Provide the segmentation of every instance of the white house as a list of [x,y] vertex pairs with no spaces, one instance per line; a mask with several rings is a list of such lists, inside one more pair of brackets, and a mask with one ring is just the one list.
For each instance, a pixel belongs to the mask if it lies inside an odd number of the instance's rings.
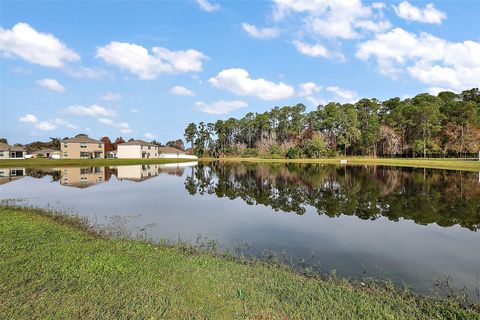
[[131,140],[131,141],[117,145],[117,159],[128,159],[149,158],[158,158],[159,156],[158,146],[152,143],[140,140]]
[[197,156],[188,154],[187,152],[173,147],[160,147],[158,148],[159,154],[159,158],[171,158],[192,159],[198,159],[198,157]]

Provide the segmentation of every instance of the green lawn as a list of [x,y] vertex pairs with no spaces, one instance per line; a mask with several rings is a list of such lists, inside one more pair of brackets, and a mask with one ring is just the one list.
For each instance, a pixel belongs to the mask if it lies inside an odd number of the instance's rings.
[[130,165],[153,164],[157,164],[174,163],[196,161],[191,159],[40,159],[29,159],[7,160],[0,160],[0,167],[52,167],[75,166],[111,166]]
[[472,310],[464,310],[454,302],[415,297],[410,294],[370,285],[362,286],[348,281],[331,278],[324,280],[309,278],[293,273],[288,268],[256,263],[243,263],[205,253],[200,253],[175,247],[166,247],[138,241],[101,237],[87,230],[79,220],[56,215],[39,210],[0,206],[0,318],[5,319],[480,319],[480,314]]
[[435,159],[413,158],[399,158],[401,159],[383,158],[355,157],[343,157],[341,158],[331,158],[309,159],[274,159],[252,158],[222,158],[218,159],[214,158],[202,158],[201,161],[210,161],[214,160],[225,161],[263,162],[280,163],[322,163],[326,164],[330,163],[339,164],[341,159],[347,159],[348,164],[359,165],[382,165],[408,167],[430,168],[459,170],[480,172],[480,161],[476,160],[454,159]]

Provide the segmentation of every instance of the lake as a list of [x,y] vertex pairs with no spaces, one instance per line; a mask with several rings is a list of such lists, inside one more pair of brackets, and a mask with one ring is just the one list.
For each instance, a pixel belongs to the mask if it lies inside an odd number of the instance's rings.
[[125,228],[132,236],[147,234],[156,240],[162,239],[195,241],[199,237],[218,241],[224,250],[243,247],[245,255],[264,257],[266,252],[275,252],[305,266],[309,266],[326,274],[334,270],[338,275],[358,278],[365,274],[390,279],[399,284],[405,283],[418,292],[427,293],[439,279],[451,278],[456,287],[466,287],[472,294],[480,282],[480,173],[470,172],[376,166],[344,166],[313,164],[271,164],[225,163],[216,162],[207,164],[196,163],[107,167],[73,167],[34,169],[16,168],[0,168],[0,195],[2,199],[24,199],[27,203],[38,206],[60,208],[86,216],[96,223]]

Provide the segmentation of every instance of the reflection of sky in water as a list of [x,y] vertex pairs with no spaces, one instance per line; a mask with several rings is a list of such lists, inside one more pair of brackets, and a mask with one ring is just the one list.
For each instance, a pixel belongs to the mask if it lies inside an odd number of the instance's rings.
[[26,198],[29,203],[42,206],[48,205],[74,210],[101,223],[109,222],[112,216],[126,217],[128,228],[134,231],[149,224],[148,233],[156,238],[195,240],[198,235],[217,240],[223,245],[231,247],[247,241],[253,245],[246,254],[259,254],[265,250],[284,251],[295,259],[304,259],[310,264],[319,264],[322,271],[327,272],[336,269],[339,275],[360,276],[365,268],[370,274],[381,274],[398,282],[405,282],[422,291],[431,287],[435,280],[450,275],[457,286],[467,286],[472,290],[480,278],[480,234],[457,225],[452,227],[440,227],[435,224],[419,225],[410,220],[390,221],[383,217],[374,221],[362,220],[355,216],[343,216],[332,218],[318,214],[314,208],[308,206],[306,214],[300,215],[273,210],[262,205],[250,206],[240,199],[218,198],[214,195],[190,195],[186,192],[184,182],[190,171],[189,167],[180,175],[164,174],[138,182],[111,177],[109,181],[84,188],[64,187],[47,176],[39,179],[26,177],[0,186],[0,198]]

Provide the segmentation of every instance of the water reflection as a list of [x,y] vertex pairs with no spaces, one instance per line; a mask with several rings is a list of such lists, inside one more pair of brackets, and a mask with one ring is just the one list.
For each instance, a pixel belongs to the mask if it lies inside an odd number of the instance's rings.
[[149,235],[155,239],[195,241],[198,235],[217,240],[227,249],[235,248],[239,244],[247,242],[252,245],[246,255],[261,257],[266,249],[285,253],[289,257],[327,273],[335,269],[340,276],[360,276],[365,269],[371,274],[380,273],[400,284],[407,283],[420,291],[427,292],[439,278],[451,276],[456,285],[469,287],[473,293],[480,278],[480,232],[480,184],[477,173],[454,171],[406,168],[322,165],[221,163],[216,162],[207,164],[180,164],[135,166],[28,169],[21,168],[1,169],[0,198],[22,198],[32,205],[71,209],[98,223],[110,225],[124,220],[127,231],[134,235],[147,227]]
[[382,216],[396,222],[401,218],[413,221],[421,225],[436,223],[441,226],[449,227],[457,224],[471,230],[478,230],[480,223],[480,184],[475,173],[456,171],[367,166],[348,166],[338,167],[329,165],[311,164],[301,165],[297,164],[279,165],[215,163],[207,166],[201,164],[185,181],[185,188],[191,195],[200,194],[210,194],[231,199],[241,199],[250,205],[265,205],[276,211],[291,212],[301,215],[305,213],[308,206],[314,207],[319,215],[325,215],[329,217],[338,217],[342,215],[356,216],[364,220],[375,220]]
[[23,178],[25,175],[25,168],[0,168],[0,185],[1,185]]

